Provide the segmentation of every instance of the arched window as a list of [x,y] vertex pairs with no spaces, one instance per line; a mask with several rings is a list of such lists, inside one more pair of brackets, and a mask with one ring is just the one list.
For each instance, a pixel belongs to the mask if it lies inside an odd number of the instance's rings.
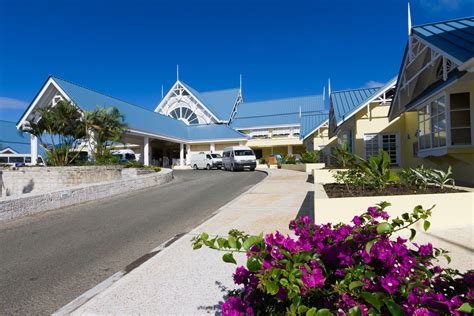
[[174,118],[177,119],[181,120],[186,123],[189,124],[198,124],[199,122],[198,118],[194,112],[188,108],[186,107],[178,107],[170,112],[169,115]]

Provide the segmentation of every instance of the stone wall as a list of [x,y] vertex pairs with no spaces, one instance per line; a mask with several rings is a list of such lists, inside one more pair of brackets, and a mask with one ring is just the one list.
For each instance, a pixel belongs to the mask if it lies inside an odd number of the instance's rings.
[[76,167],[25,167],[14,170],[0,170],[0,197],[11,196],[17,196],[29,193],[40,193],[53,191],[57,190],[81,185],[122,179],[122,166],[78,166]]
[[159,172],[154,172],[151,174],[143,175],[133,178],[128,178],[124,179],[77,186],[49,192],[24,194],[20,196],[15,196],[5,197],[0,199],[0,221],[13,219],[40,212],[59,208],[76,204],[110,197],[114,195],[122,194],[141,189],[160,185],[168,182],[173,179],[173,174],[171,169],[163,169]]

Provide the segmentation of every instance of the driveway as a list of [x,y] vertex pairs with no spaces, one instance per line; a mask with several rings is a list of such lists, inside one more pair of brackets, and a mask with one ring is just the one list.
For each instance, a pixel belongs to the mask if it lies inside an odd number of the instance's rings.
[[2,314],[50,314],[76,297],[134,261],[165,241],[177,234],[187,232],[212,216],[215,211],[263,179],[266,175],[261,172],[241,172],[233,173],[214,170],[212,171],[176,171],[174,180],[166,185],[121,196],[48,212],[10,222],[0,224],[0,310]]

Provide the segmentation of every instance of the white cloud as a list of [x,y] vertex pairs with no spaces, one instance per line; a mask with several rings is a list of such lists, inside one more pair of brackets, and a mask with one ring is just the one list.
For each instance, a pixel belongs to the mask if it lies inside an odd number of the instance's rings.
[[370,80],[372,81],[368,81],[364,86],[366,88],[377,88],[385,85],[384,84],[384,83],[376,81]]
[[16,99],[7,97],[4,97],[0,96],[0,109],[25,109],[28,105],[28,103],[21,100]]

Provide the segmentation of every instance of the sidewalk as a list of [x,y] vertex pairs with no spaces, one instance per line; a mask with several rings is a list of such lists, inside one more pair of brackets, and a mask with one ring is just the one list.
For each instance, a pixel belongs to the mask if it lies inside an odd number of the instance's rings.
[[[222,253],[203,248],[193,251],[190,240],[194,236],[204,231],[212,235],[226,235],[230,229],[235,228],[253,234],[272,232],[276,230],[287,233],[289,221],[299,215],[309,215],[312,205],[312,195],[313,185],[307,181],[307,173],[278,169],[265,169],[269,173],[267,178],[245,193],[220,209],[218,214],[169,246],[134,270],[124,276],[74,311],[73,315],[96,314],[194,314],[214,314],[218,311],[223,296],[228,289],[233,288],[232,274],[237,266],[225,263],[221,259]],[[244,257],[239,257],[239,264],[244,264]]]

